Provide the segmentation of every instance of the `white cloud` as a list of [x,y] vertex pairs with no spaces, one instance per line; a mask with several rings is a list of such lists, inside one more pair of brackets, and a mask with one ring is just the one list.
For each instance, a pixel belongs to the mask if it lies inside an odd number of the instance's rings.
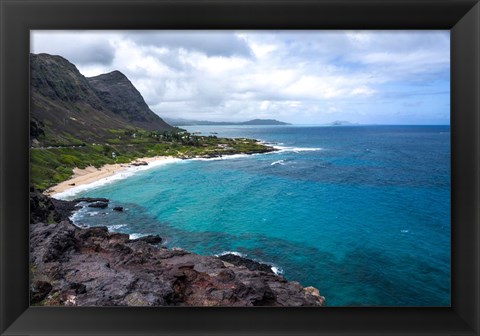
[[103,34],[99,34],[94,32],[82,31],[55,31],[44,30],[40,31],[34,31],[31,35],[31,49],[36,53],[45,52],[56,55],[60,55],[66,58],[71,62],[77,65],[84,64],[110,65],[115,55],[115,50],[111,43],[117,35],[116,33],[107,32]]
[[351,92],[352,95],[363,96],[370,96],[374,94],[375,94],[376,91],[370,88],[365,86],[361,86],[361,87],[354,88]]

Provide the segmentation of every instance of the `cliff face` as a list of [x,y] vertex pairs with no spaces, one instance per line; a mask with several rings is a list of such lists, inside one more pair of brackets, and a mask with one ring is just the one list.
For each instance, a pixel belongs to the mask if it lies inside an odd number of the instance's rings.
[[109,73],[87,78],[88,83],[93,87],[99,97],[111,111],[124,120],[128,121],[132,125],[149,130],[167,129],[171,127],[159,117],[151,111],[138,90],[132,84],[125,75],[118,71],[114,71]]
[[[114,305],[133,306],[323,306],[324,300],[314,287],[304,288],[297,282],[290,282],[270,272],[259,270],[251,270],[244,266],[237,266],[213,256],[201,256],[181,250],[170,250],[157,245],[162,239],[156,235],[134,240],[130,240],[128,235],[108,232],[107,228],[101,227],[82,229],[76,227],[65,219],[59,223],[49,224],[42,222],[31,224],[31,303],[45,305],[108,306]],[[66,214],[61,212],[56,218],[64,219]],[[51,215],[49,210],[44,212],[47,217]],[[69,211],[74,207],[68,205]],[[41,214],[36,217],[42,219]]]
[[73,104],[82,101],[87,105],[94,109],[102,110],[102,104],[90,86],[86,79],[78,70],[75,66],[67,60],[61,57],[47,54],[30,54],[31,72],[31,85],[32,93],[41,96],[52,101],[68,103]]
[[109,130],[114,129],[140,127],[149,130],[167,130],[173,128],[150,110],[140,94],[126,77],[118,71],[88,79],[82,75],[74,65],[62,57],[45,54],[30,54],[31,82],[31,119],[32,137],[36,137],[38,141],[49,144],[77,144],[81,142],[90,142],[107,139],[111,136]]

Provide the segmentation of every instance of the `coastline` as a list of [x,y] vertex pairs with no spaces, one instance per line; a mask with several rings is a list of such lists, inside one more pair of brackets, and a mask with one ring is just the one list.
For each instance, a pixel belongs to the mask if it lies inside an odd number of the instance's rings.
[[172,156],[158,156],[138,158],[129,163],[115,164],[107,164],[98,168],[91,166],[81,169],[77,167],[73,168],[73,175],[67,180],[61,182],[41,192],[46,196],[61,199],[67,199],[79,192],[90,188],[130,176],[136,172],[152,168],[169,163],[178,162],[184,160],[216,160],[228,158],[236,158],[240,156],[244,156],[269,153],[281,150],[276,147],[270,147],[264,151],[250,151],[238,153],[213,154],[198,156],[183,156],[178,157]]
[[303,287],[300,283],[287,280],[273,271],[270,266],[250,259],[231,254],[219,256],[205,256],[176,248],[168,249],[161,245],[163,238],[157,235],[150,235],[132,239],[128,234],[110,232],[106,226],[83,228],[75,226],[69,218],[71,212],[75,210],[75,201],[55,200],[31,189],[30,200],[35,217],[30,221],[30,240],[34,247],[30,256],[30,304],[37,306],[283,306],[325,306],[325,299],[314,286]]
[[74,168],[72,177],[49,188],[43,192],[44,195],[55,198],[58,197],[66,196],[73,191],[79,191],[85,189],[86,186],[103,181],[116,180],[115,176],[121,178],[125,177],[122,173],[130,173],[155,167],[159,165],[171,162],[179,161],[180,159],[169,156],[156,156],[154,157],[149,157],[139,158],[129,163],[115,164],[107,164],[99,168],[89,166],[83,169],[78,168]]

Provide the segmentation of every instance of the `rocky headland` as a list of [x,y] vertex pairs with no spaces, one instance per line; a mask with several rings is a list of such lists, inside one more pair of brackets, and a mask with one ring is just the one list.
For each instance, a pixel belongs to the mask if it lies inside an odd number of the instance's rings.
[[[325,301],[316,288],[301,286],[298,282],[288,281],[272,272],[268,266],[248,259],[233,255],[216,256],[203,256],[178,249],[168,249],[161,246],[162,237],[150,236],[132,240],[127,234],[109,232],[106,227],[78,228],[68,218],[78,202],[56,200],[33,190],[30,195],[31,210],[30,239],[31,305],[110,306],[322,306]],[[108,203],[107,199],[82,199],[89,203],[101,202]]]

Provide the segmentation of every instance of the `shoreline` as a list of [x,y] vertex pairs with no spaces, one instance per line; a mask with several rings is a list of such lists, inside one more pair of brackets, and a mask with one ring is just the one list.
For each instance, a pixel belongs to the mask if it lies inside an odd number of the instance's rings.
[[83,228],[77,227],[68,218],[68,211],[74,211],[73,201],[56,201],[39,193],[31,192],[30,201],[34,206],[36,217],[30,224],[30,241],[35,244],[31,260],[30,304],[38,306],[306,306],[325,306],[325,299],[316,287],[305,287],[298,282],[286,280],[282,275],[277,275],[270,266],[245,257],[240,257],[231,253],[220,256],[201,255],[177,248],[165,248],[161,246],[163,238],[158,235],[150,235],[132,239],[128,234],[111,232],[106,226]]
[[138,158],[129,163],[115,164],[106,164],[99,168],[89,166],[83,169],[77,168],[73,168],[73,173],[72,177],[53,186],[41,192],[46,196],[64,200],[73,195],[84,190],[110,182],[128,177],[132,175],[136,172],[145,170],[165,164],[187,160],[217,160],[229,158],[236,158],[240,156],[246,156],[258,154],[264,154],[279,151],[278,147],[272,147],[271,150],[259,152],[232,153],[226,153],[222,155],[212,155],[188,157],[184,156],[180,157],[170,156],[159,156]]
[[72,177],[49,188],[42,192],[44,195],[55,198],[59,195],[66,194],[76,189],[79,191],[86,189],[85,187],[98,182],[116,180],[115,176],[122,178],[126,177],[122,173],[130,172],[131,173],[155,167],[163,163],[163,164],[182,160],[171,156],[157,156],[151,157],[138,158],[130,163],[114,164],[107,164],[99,168],[93,166],[89,166],[83,169],[78,168],[74,168]]

